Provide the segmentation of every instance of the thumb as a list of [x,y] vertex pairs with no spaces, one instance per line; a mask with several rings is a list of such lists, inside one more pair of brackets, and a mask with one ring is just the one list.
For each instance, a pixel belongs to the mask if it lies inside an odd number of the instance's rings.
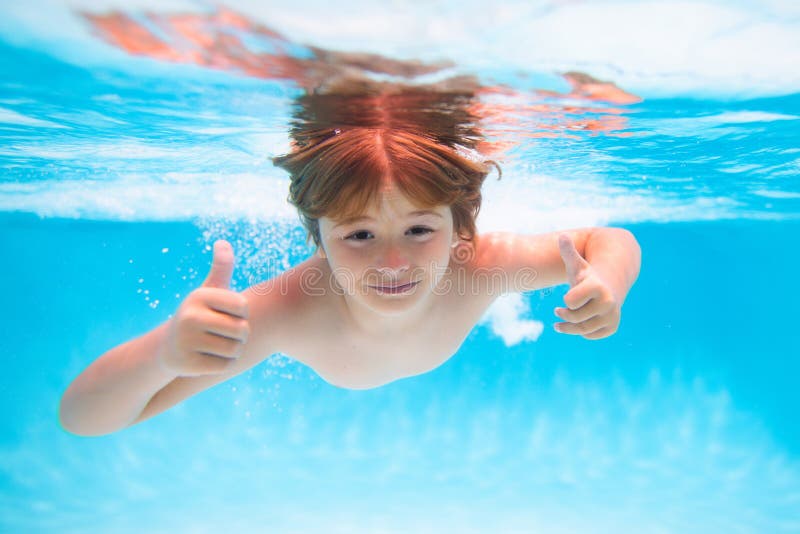
[[561,233],[558,237],[558,244],[561,256],[566,268],[567,277],[570,287],[577,285],[580,281],[579,276],[582,269],[588,266],[588,262],[583,258],[577,250],[571,237],[567,234]]
[[212,264],[208,275],[203,283],[203,287],[211,287],[229,289],[231,281],[234,265],[234,255],[232,247],[229,242],[222,240],[217,240],[213,246],[213,253]]

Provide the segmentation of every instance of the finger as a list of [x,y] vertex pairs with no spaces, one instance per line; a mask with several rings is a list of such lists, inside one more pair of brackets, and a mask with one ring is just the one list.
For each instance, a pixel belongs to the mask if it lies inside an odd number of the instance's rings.
[[573,310],[567,307],[558,307],[554,309],[555,315],[567,322],[576,323],[582,322],[608,311],[602,303],[596,300],[590,300],[589,302],[577,309]]
[[558,244],[561,256],[566,268],[567,279],[571,287],[577,285],[581,280],[580,271],[588,265],[586,261],[577,250],[571,237],[566,232],[558,235]]
[[249,304],[247,298],[241,294],[227,289],[213,288],[206,288],[198,293],[202,301],[205,305],[213,310],[240,318],[247,319],[249,315]]
[[590,334],[608,325],[606,316],[596,316],[579,323],[573,323],[565,322],[557,323],[553,326],[558,332],[567,334],[578,335],[583,335]]
[[583,338],[591,340],[600,339],[611,336],[615,333],[615,330],[610,327],[604,327],[589,334],[584,335]]
[[211,316],[206,321],[207,325],[205,331],[212,334],[236,340],[243,343],[247,342],[250,332],[248,320],[226,314],[215,312],[211,312]]
[[226,358],[239,358],[244,344],[237,340],[208,333],[204,333],[200,339],[199,344],[196,349],[197,353]]
[[581,308],[591,301],[599,296],[597,289],[597,287],[591,284],[579,284],[572,287],[563,297],[565,303],[570,310],[577,310]]
[[232,247],[226,240],[218,240],[213,244],[212,260],[212,264],[209,272],[203,284],[203,287],[211,287],[229,289],[234,266],[234,255]]

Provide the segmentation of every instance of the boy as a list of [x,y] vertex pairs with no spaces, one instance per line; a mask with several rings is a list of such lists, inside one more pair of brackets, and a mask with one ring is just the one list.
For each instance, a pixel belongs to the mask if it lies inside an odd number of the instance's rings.
[[65,430],[82,435],[102,435],[148,419],[192,395],[246,371],[279,351],[314,369],[324,380],[343,388],[364,389],[430,371],[451,357],[492,302],[505,292],[530,291],[568,282],[571,287],[564,299],[567,306],[555,310],[563,322],[556,325],[558,331],[596,340],[613,334],[619,326],[621,305],[640,272],[640,248],[631,233],[623,229],[587,228],[542,235],[476,234],[475,221],[481,202],[480,189],[493,163],[481,159],[474,149],[481,140],[466,110],[471,96],[460,89],[432,91],[359,81],[357,87],[339,88],[339,94],[307,94],[299,99],[291,153],[274,160],[291,175],[290,197],[317,249],[315,254],[288,272],[238,293],[229,289],[235,259],[228,242],[215,242],[211,269],[203,285],[188,295],[170,320],[148,333],[108,351],[79,375],[62,397],[60,417]]

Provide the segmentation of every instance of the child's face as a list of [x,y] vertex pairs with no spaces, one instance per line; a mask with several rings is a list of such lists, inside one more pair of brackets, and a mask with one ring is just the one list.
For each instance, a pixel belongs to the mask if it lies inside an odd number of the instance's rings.
[[[438,285],[447,270],[452,246],[457,243],[450,206],[438,206],[420,213],[412,213],[423,210],[414,204],[395,188],[390,186],[382,192],[378,206],[371,206],[360,220],[343,223],[326,217],[319,219],[322,246],[318,253],[327,259],[336,281],[345,294],[361,301],[377,311],[388,314],[401,312],[426,299]],[[405,284],[414,284],[406,288]]]

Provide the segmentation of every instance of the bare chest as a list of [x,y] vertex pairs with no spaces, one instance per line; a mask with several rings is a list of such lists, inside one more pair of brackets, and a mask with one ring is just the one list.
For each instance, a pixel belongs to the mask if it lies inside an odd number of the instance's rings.
[[493,299],[487,295],[473,295],[469,296],[455,294],[442,296],[424,321],[402,333],[370,336],[360,335],[347,327],[345,323],[331,322],[319,317],[310,329],[315,335],[296,340],[294,349],[289,354],[313,368],[323,379],[336,386],[353,389],[364,389],[376,387],[398,379],[417,375],[436,369],[455,354]]

